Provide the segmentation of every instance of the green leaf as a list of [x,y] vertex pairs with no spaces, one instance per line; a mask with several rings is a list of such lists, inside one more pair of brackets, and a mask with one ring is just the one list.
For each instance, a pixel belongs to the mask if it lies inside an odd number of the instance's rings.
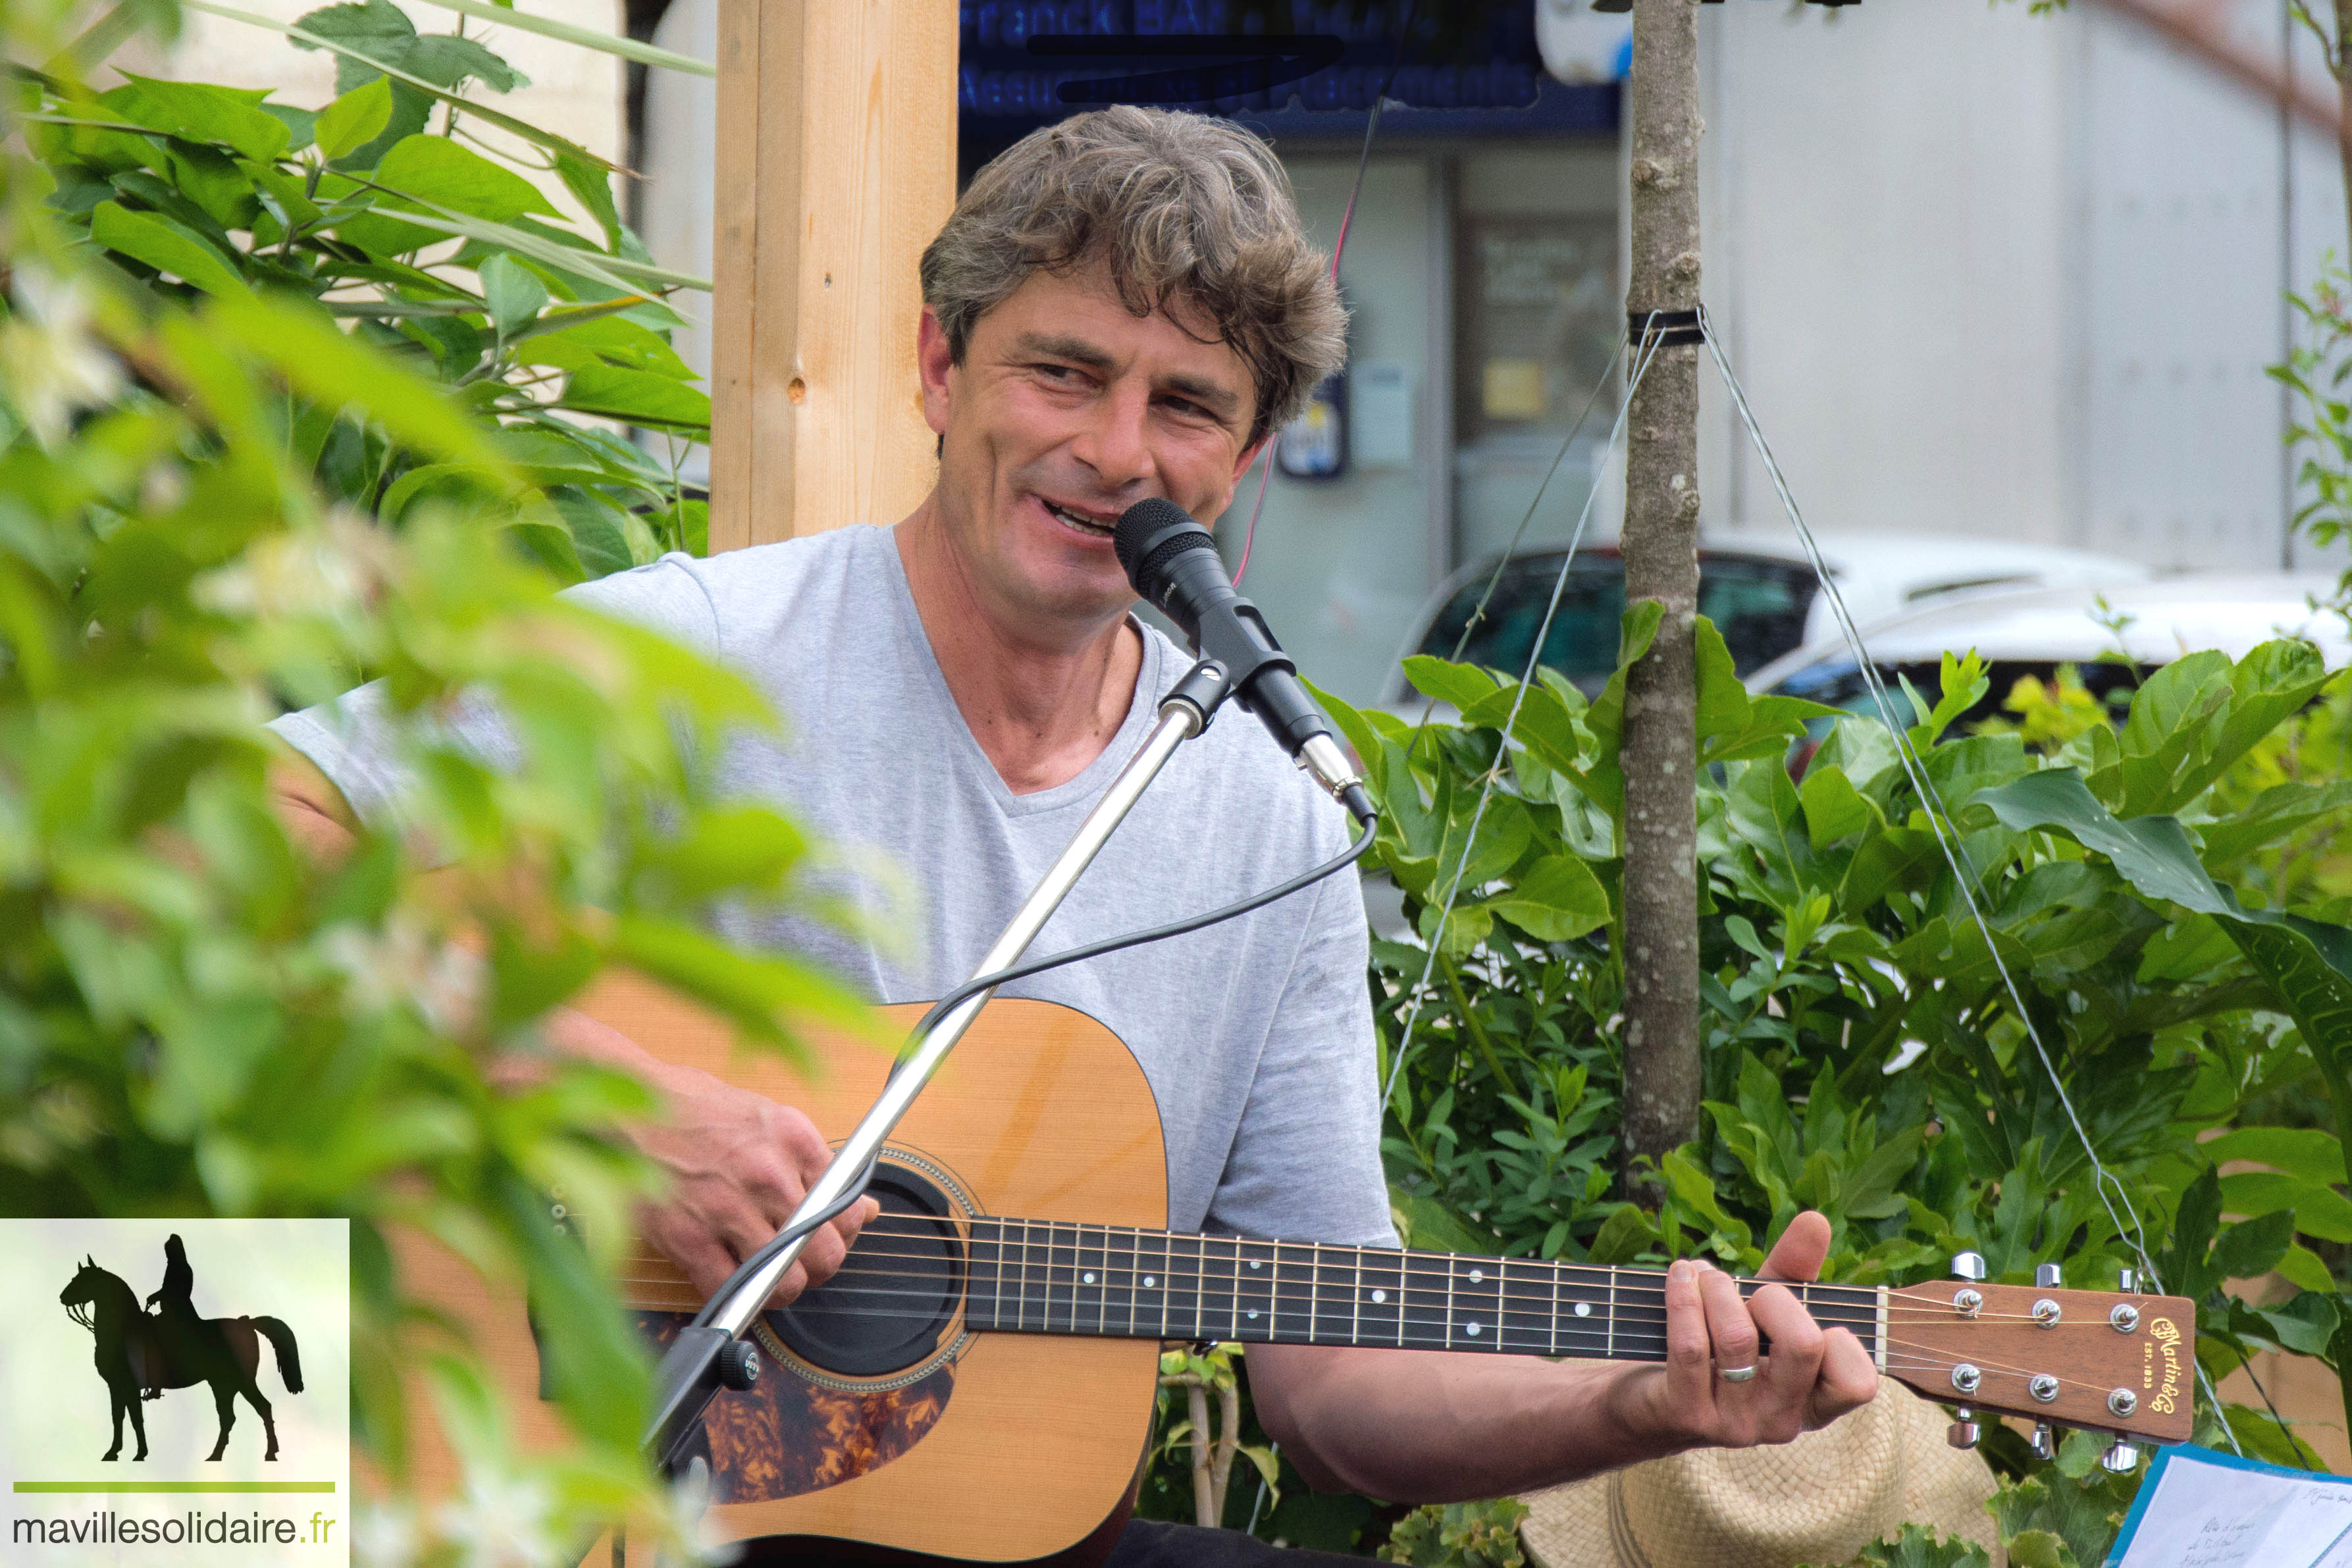
[[605,235],[607,249],[617,251],[625,230],[613,195],[611,171],[563,153],[555,154],[557,174],[568,189],[596,221]]
[[509,257],[494,257],[478,268],[492,326],[502,340],[512,336],[519,329],[532,321],[549,302],[550,295],[540,279]]
[[1501,685],[1493,674],[1471,665],[1453,663],[1432,656],[1416,654],[1404,658],[1402,668],[1415,689],[1465,714],[1484,699],[1495,694]]
[[1508,893],[1488,901],[1486,907],[1538,940],[1548,942],[1569,941],[1606,924],[1612,912],[1607,893],[1584,859],[1563,853],[1538,859],[1522,874]]
[[181,223],[157,213],[134,212],[109,200],[92,210],[90,236],[100,244],[216,296],[245,295],[250,291],[243,278],[221,254]]
[[2334,1242],[2352,1241],[2352,1202],[2329,1187],[2280,1173],[2242,1171],[2220,1178],[2223,1203],[2230,1212],[2261,1215],[2282,1209],[2293,1213],[2295,1231]]
[[208,311],[206,328],[236,342],[245,352],[268,363],[290,384],[314,400],[335,407],[362,407],[400,440],[428,458],[475,464],[492,476],[506,472],[505,466],[478,424],[434,387],[408,374],[373,349],[351,338],[306,306],[242,292],[223,296]]
[[2292,1244],[2296,1223],[2294,1213],[2276,1211],[2228,1226],[2213,1245],[2212,1266],[2219,1279],[2253,1279],[2267,1274],[2276,1266]]
[[1751,701],[1720,632],[1706,616],[1696,616],[1694,625],[1694,650],[1696,660],[1696,719],[1697,737],[1702,741],[1742,730],[1748,721]]
[[2197,826],[2203,842],[2205,865],[2217,869],[2316,822],[2342,820],[2352,809],[2352,781],[2337,781],[2323,784],[2294,781],[2274,785],[2227,817]]
[[1978,801],[2013,831],[2055,830],[2107,857],[2139,893],[2216,917],[2294,1020],[2327,1077],[2339,1116],[2352,1114],[2352,1089],[2345,1083],[2352,1062],[2352,931],[2291,914],[2242,909],[2231,892],[2216,885],[2199,861],[2177,819],[2156,815],[2121,822],[2098,801],[2074,769],[2052,769],[1984,793]]
[[596,414],[645,426],[707,430],[711,419],[710,397],[699,390],[651,373],[598,365],[572,374],[558,405],[581,412]]
[[381,75],[374,79],[337,98],[318,116],[316,138],[320,155],[330,160],[341,158],[375,140],[390,123],[393,109],[392,82]]
[[1822,766],[1818,759],[1807,770],[1798,791],[1811,845],[1817,851],[1849,835],[1885,823],[1875,805],[1855,790],[1843,773],[1834,766]]
[[2336,1135],[2321,1129],[2256,1126],[2234,1129],[2199,1144],[2200,1154],[2214,1163],[2244,1162],[2272,1166],[2309,1181],[2323,1184],[2342,1184],[2347,1180],[2341,1144]]
[[530,212],[560,216],[533,183],[447,138],[421,133],[405,138],[385,153],[372,180],[390,195],[410,199],[436,212],[454,212],[501,224]]
[[685,382],[700,378],[660,335],[636,322],[611,314],[566,325],[568,312],[543,317],[536,329],[519,337],[518,354],[522,363],[547,364],[572,371],[600,363],[648,372]]
[[194,141],[220,143],[257,163],[272,163],[286,152],[291,136],[288,124],[257,106],[268,92],[131,76],[132,90],[109,96],[115,110],[154,129]]

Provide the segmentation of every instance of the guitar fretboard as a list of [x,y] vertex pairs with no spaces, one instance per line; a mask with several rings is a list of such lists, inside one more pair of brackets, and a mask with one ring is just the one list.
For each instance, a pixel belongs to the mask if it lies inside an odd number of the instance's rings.
[[[972,1330],[1170,1340],[1346,1345],[1652,1361],[1666,1358],[1663,1272],[1605,1266],[1185,1235],[1068,1223],[986,1217],[971,1223],[965,1321]],[[1875,1361],[1879,1353],[1879,1293],[1870,1287],[1790,1285],[1819,1323],[1851,1328]],[[1739,1280],[1742,1294],[1752,1294],[1760,1282]]]

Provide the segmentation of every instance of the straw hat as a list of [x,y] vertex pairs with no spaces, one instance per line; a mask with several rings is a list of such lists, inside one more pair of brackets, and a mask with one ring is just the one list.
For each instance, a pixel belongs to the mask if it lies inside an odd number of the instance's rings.
[[1790,1444],[1741,1449],[1697,1449],[1526,1496],[1522,1537],[1537,1568],[1790,1568],[1846,1564],[1866,1546],[1912,1522],[1974,1541],[1987,1547],[1997,1568],[2005,1562],[1993,1522],[1981,1506],[1997,1489],[1993,1475],[1979,1455],[1948,1447],[1946,1415],[1899,1385],[1883,1378],[1873,1403]]

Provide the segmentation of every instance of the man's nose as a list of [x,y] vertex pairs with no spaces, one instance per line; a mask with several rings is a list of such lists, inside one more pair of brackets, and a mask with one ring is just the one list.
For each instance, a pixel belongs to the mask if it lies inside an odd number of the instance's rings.
[[1074,455],[1091,468],[1106,489],[1119,490],[1139,484],[1152,477],[1155,467],[1148,437],[1150,395],[1148,387],[1119,385],[1100,400],[1074,448]]

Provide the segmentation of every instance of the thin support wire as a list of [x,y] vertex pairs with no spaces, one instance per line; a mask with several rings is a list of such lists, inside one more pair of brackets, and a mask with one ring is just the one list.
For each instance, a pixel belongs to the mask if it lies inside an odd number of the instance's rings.
[[[1911,739],[1907,726],[1897,721],[1893,704],[1851,615],[1755,416],[1743,388],[1723,352],[1703,306],[1699,314],[1704,338],[1741,421],[1762,462],[1832,609],[1833,617],[1895,742],[1898,760],[1924,808],[1932,835],[1955,877],[1955,886],[1984,940],[2010,1002],[2052,1084],[2094,1173],[2094,1187],[2118,1237],[2130,1246],[2146,1285],[2161,1291],[2161,1277],[2149,1253],[2142,1223],[2123,1184],[2101,1161],[1996,940],[1982,905],[1989,901],[1981,879],[1958,841],[1960,834]],[[2196,1368],[2199,1381],[2219,1415],[2221,1401],[2201,1362]],[[2243,1453],[2225,1417],[2221,1424],[2234,1451]]]
[[[1487,770],[1434,926],[1428,939],[1428,957],[1411,995],[1405,1026],[1381,1100],[1383,1109],[1391,1103],[1444,938],[1445,928],[1466,870],[1477,832],[1495,787],[1510,759],[1509,743],[1528,688],[1534,682],[1541,654],[1600,490],[1598,484],[1589,489],[1541,622],[1534,635],[1514,698],[1502,728],[1495,761]],[[1645,323],[1640,352],[1602,454],[1604,463],[1622,436],[1633,398],[1661,346],[1654,331]]]

